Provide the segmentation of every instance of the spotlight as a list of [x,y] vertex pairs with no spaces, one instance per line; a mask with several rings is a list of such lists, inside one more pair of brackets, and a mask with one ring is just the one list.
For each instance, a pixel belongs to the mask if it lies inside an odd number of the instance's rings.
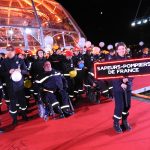
[[131,25],[133,27],[137,24],[134,22],[132,22]]
[[147,23],[148,21],[149,20],[145,19],[144,18],[143,23]]
[[137,23],[139,25],[142,23],[140,19]]
[[133,27],[137,25],[140,26],[145,24],[149,22],[150,22],[150,17],[143,17],[138,19],[137,19],[132,22],[131,25]]

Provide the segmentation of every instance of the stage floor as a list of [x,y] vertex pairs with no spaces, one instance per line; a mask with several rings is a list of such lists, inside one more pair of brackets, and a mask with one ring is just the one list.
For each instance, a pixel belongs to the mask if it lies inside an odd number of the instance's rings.
[[32,119],[26,122],[20,120],[19,124],[15,129],[10,126],[12,120],[7,112],[1,115],[2,125],[6,131],[4,134],[0,134],[0,149],[3,150],[113,150],[111,149],[120,150],[142,150],[150,150],[150,103],[136,100],[132,98],[132,107],[130,112],[129,121],[134,130],[129,132],[125,132],[121,134],[116,134],[112,128],[113,122],[112,118],[114,106],[114,101],[103,101],[103,103],[96,105],[87,103],[86,105],[81,105],[76,111],[74,115],[68,118],[56,120],[49,120],[46,122],[42,119],[37,116],[37,111],[35,106],[33,109],[29,116],[32,116]]

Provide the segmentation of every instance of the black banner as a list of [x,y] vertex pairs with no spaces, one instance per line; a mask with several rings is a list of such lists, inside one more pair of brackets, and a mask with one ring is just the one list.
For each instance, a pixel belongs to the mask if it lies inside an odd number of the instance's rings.
[[94,75],[96,79],[109,79],[118,78],[122,78],[126,76],[131,77],[139,76],[143,76],[150,75],[150,58],[143,58],[141,59],[135,59],[116,61],[102,62],[104,63],[99,62],[95,63],[94,66]]

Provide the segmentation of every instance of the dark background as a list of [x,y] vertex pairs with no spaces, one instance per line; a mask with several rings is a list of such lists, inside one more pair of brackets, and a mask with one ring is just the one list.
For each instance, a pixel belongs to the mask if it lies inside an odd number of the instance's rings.
[[[138,6],[139,6],[140,0],[57,0],[72,16],[78,24],[86,36],[88,40],[95,44],[97,44],[101,41],[103,41],[107,44],[114,44],[114,43],[122,41],[128,44],[136,44],[140,42],[138,41],[143,41],[146,43],[150,43],[150,20],[149,23],[141,26],[135,27],[131,27],[131,23],[134,19],[135,18]],[[146,17],[150,16],[150,0],[142,0],[142,2],[138,13],[137,18]],[[103,14],[100,13],[103,12]]]

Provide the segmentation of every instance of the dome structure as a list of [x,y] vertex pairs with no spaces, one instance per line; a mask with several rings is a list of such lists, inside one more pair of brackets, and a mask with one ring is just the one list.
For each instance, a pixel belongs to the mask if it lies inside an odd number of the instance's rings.
[[80,37],[85,37],[84,34],[78,26],[77,24],[71,16],[59,3],[54,0],[1,0],[0,5],[0,47],[5,47],[10,44],[11,44],[17,47],[19,46],[24,48],[25,50],[37,47],[45,48],[48,44],[50,46],[54,45],[57,45],[63,47],[74,45],[77,43]]

